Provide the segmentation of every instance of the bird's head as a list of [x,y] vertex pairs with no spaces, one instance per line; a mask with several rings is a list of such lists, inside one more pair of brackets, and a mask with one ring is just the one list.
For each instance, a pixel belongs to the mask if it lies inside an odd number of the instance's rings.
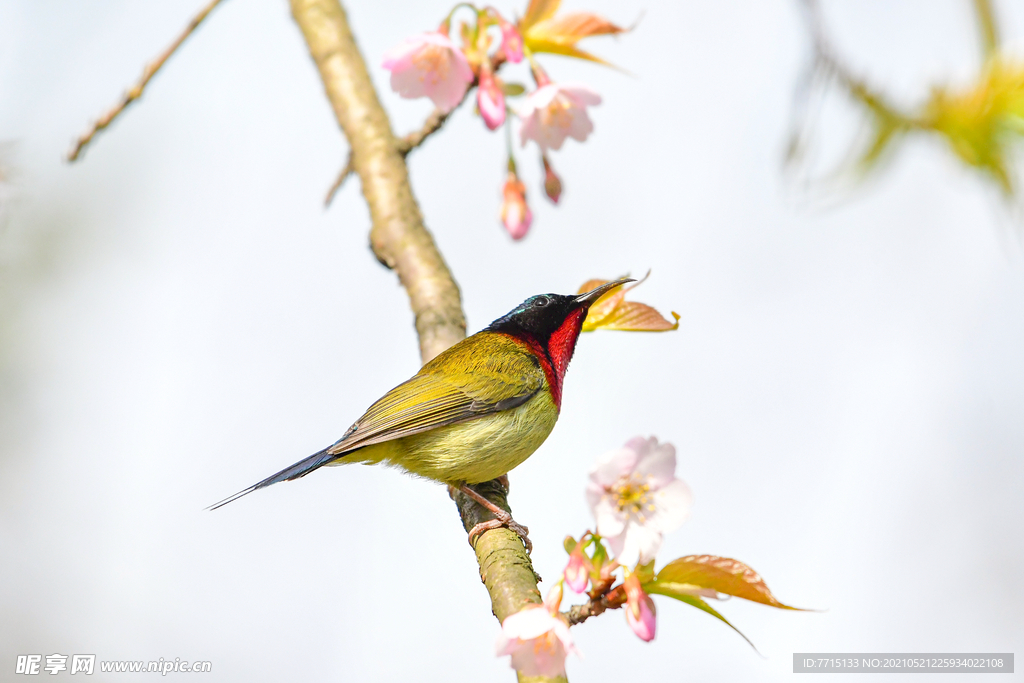
[[602,285],[588,292],[578,295],[541,294],[529,298],[506,315],[494,321],[486,330],[511,335],[527,342],[537,354],[543,353],[544,359],[550,363],[560,382],[571,358],[584,321],[591,306],[605,293],[633,279],[623,278]]

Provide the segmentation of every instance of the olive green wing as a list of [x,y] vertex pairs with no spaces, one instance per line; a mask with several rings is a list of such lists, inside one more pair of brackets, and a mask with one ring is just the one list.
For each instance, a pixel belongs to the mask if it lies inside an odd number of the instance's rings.
[[538,362],[516,344],[502,340],[484,345],[473,336],[456,345],[427,365],[414,377],[393,389],[372,405],[341,439],[327,450],[327,454],[338,455],[363,447],[412,435],[497,412],[512,409],[526,402],[545,387],[545,378]]
[[213,505],[210,509],[216,509],[253,491],[283,481],[297,479],[355,449],[411,435],[496,412],[515,408],[546,388],[546,379],[539,363],[521,343],[505,335],[484,332],[473,336],[455,345],[424,366],[416,376],[392,390],[371,406],[338,442]]

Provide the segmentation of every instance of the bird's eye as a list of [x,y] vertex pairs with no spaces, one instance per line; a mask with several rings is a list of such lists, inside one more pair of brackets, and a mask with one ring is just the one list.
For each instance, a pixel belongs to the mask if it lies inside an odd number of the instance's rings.
[[544,307],[550,304],[550,300],[547,296],[543,296],[535,298],[534,305],[538,307]]

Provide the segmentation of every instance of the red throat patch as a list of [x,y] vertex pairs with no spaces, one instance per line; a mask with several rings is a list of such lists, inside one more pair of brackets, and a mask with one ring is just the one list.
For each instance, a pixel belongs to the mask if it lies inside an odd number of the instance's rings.
[[551,336],[548,343],[548,354],[553,364],[560,388],[564,376],[574,352],[576,344],[586,313],[585,309],[577,309],[571,313],[557,330]]
[[551,334],[546,350],[533,336],[514,337],[530,348],[544,371],[552,399],[556,406],[560,411],[562,394],[562,382],[572,356],[587,312],[581,309],[572,312],[560,326]]

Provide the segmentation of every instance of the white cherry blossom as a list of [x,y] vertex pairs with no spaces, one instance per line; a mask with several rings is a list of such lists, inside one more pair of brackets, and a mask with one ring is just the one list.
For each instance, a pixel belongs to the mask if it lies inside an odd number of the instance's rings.
[[597,533],[605,539],[619,564],[630,567],[650,562],[660,548],[664,534],[680,526],[688,517],[693,496],[686,483],[675,476],[676,458],[675,448],[669,443],[659,444],[656,438],[634,437],[623,447],[602,456],[591,472],[586,494],[596,521]]

